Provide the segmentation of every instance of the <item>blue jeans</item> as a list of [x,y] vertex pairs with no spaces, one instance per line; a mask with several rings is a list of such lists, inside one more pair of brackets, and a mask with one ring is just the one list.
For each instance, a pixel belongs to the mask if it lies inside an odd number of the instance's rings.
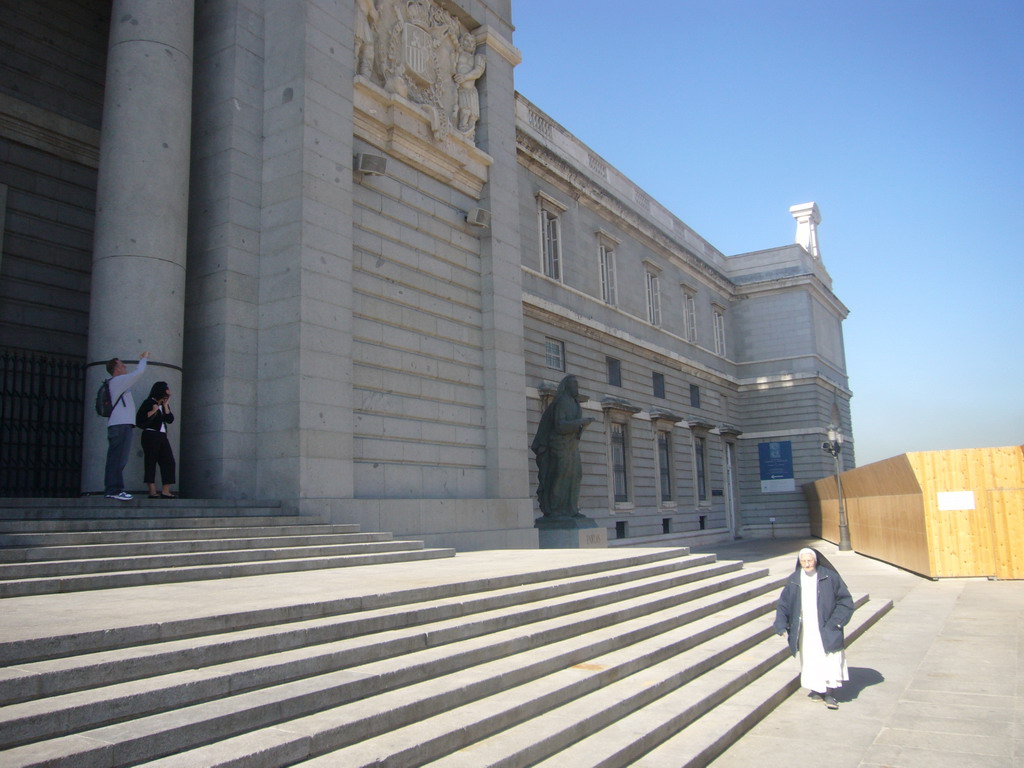
[[108,425],[108,446],[105,469],[105,495],[115,495],[125,490],[123,471],[128,461],[131,451],[134,426],[130,424]]

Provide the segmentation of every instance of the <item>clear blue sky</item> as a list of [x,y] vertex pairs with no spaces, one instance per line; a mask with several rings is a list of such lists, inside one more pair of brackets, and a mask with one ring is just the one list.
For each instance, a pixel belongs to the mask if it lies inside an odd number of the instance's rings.
[[820,247],[835,293],[851,311],[844,327],[858,465],[910,451],[1024,444],[1024,68],[1024,3],[1019,0],[654,0],[626,3],[609,0],[512,0],[516,44],[524,57],[516,72],[516,88],[727,255],[792,243],[796,229],[788,206],[815,200],[821,209]]

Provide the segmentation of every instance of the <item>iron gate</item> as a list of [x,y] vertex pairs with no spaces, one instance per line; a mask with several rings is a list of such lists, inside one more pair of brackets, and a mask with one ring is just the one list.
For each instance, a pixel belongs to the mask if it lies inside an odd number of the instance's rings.
[[0,497],[70,497],[80,495],[85,371],[84,361],[6,351],[0,353]]

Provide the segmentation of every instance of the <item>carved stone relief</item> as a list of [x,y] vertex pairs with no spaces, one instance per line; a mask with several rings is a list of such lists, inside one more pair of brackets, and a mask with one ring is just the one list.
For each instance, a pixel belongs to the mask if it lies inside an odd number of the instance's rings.
[[434,139],[443,142],[451,133],[459,133],[474,145],[477,122],[480,116],[479,98],[476,83],[484,73],[485,57],[477,52],[477,40],[455,17],[429,0],[358,0],[355,40],[356,73],[378,86],[419,106],[427,114]]

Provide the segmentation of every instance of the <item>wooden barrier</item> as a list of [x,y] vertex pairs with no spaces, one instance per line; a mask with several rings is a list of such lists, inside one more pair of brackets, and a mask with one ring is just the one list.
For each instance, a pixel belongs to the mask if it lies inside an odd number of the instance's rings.
[[[852,547],[856,551],[932,578],[989,576],[1002,579],[1024,579],[1024,446],[911,453],[905,454],[842,473],[843,494]],[[833,475],[803,486],[811,512],[811,533],[829,541],[838,542],[838,505],[836,479]]]

